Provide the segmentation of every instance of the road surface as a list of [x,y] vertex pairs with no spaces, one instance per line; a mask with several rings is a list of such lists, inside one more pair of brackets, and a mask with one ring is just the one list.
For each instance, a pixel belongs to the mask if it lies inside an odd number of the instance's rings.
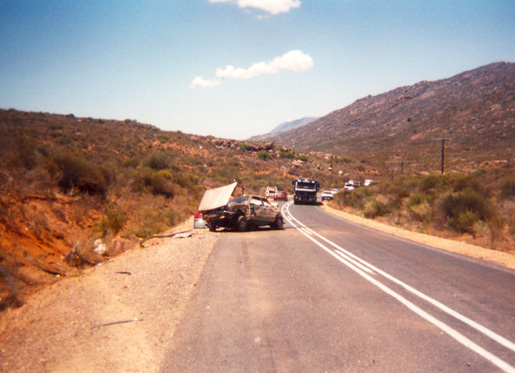
[[472,372],[515,371],[515,271],[407,241],[331,216],[315,206],[292,205],[290,201],[281,206],[287,223],[282,231],[263,229],[243,233],[224,232],[208,261],[189,308],[188,315],[178,327],[172,346],[162,367],[162,371],[281,372],[312,372],[385,371],[408,372],[433,371]]

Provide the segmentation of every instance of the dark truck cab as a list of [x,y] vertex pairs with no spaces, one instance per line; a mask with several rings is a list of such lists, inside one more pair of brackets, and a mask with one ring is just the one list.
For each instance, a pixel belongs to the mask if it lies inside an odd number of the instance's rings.
[[317,193],[319,185],[317,181],[313,179],[303,178],[297,178],[292,182],[294,190],[294,204],[303,203],[317,204]]

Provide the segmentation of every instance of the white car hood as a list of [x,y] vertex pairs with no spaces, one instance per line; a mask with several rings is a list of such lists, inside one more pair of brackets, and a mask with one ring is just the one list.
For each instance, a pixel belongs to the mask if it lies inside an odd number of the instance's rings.
[[237,184],[237,182],[221,187],[208,190],[205,192],[199,206],[199,211],[205,211],[215,209],[227,205],[235,188]]

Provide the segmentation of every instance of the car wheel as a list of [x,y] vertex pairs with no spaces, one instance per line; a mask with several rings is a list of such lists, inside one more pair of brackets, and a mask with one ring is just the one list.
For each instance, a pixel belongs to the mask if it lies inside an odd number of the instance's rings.
[[238,217],[237,224],[237,230],[241,232],[247,231],[248,223],[246,219],[245,216],[241,215]]
[[273,228],[279,230],[283,229],[284,225],[283,219],[279,216],[277,216],[273,225]]
[[215,232],[217,227],[216,226],[214,223],[208,223],[209,230],[212,232]]

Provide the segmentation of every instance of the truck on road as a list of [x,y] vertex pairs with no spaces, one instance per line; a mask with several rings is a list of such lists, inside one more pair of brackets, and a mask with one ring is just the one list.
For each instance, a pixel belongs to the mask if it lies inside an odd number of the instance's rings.
[[317,181],[313,179],[303,178],[298,178],[292,181],[294,192],[294,204],[302,203],[306,203],[317,204],[317,194],[319,185]]

